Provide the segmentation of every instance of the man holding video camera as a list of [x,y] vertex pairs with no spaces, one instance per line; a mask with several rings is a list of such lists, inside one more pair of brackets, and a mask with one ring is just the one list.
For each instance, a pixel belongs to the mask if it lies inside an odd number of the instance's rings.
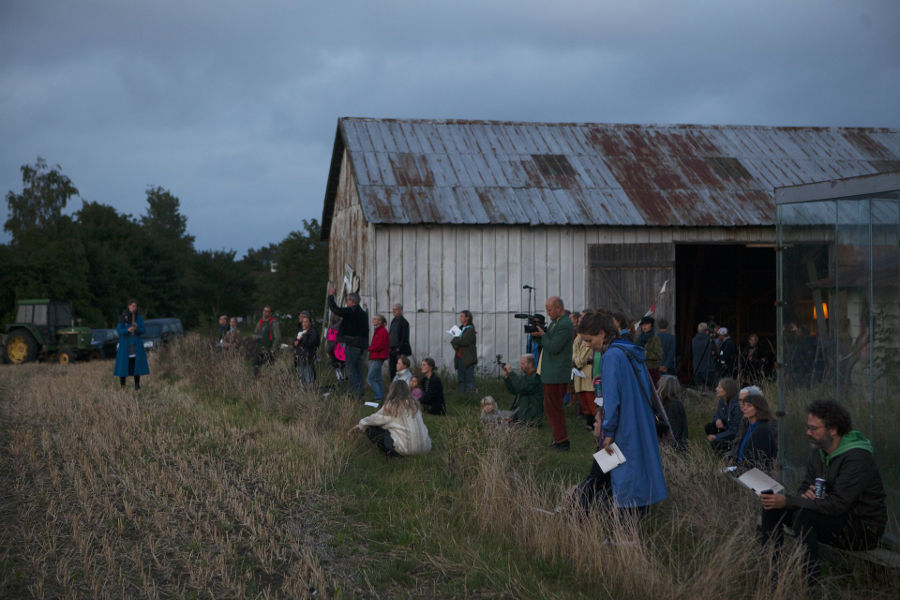
[[545,307],[550,322],[545,329],[536,325],[536,330],[530,335],[538,340],[540,355],[537,371],[543,384],[544,402],[544,411],[551,426],[553,441],[551,446],[558,450],[567,451],[570,447],[563,408],[563,399],[566,393],[572,368],[572,349],[574,337],[574,327],[566,314],[562,298],[552,297],[547,300]]

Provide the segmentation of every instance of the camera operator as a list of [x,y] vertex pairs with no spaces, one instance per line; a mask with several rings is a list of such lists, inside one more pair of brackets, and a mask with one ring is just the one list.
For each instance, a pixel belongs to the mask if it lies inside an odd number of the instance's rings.
[[700,387],[707,388],[713,387],[716,379],[715,356],[716,348],[714,336],[715,332],[710,332],[708,323],[700,322],[697,327],[697,333],[692,340],[691,344],[694,375],[694,384]]
[[536,373],[535,360],[533,354],[525,354],[520,358],[519,365],[522,372],[521,376],[513,372],[509,364],[503,364],[502,371],[505,384],[508,391],[515,396],[513,420],[531,426],[542,426],[543,412],[543,393],[541,377]]
[[566,393],[572,368],[572,351],[574,335],[574,327],[566,314],[562,298],[552,297],[547,300],[545,307],[550,322],[545,329],[539,325],[531,335],[538,340],[540,355],[537,370],[543,384],[544,404],[544,411],[551,425],[553,440],[551,447],[566,452],[570,447],[563,408],[563,399]]

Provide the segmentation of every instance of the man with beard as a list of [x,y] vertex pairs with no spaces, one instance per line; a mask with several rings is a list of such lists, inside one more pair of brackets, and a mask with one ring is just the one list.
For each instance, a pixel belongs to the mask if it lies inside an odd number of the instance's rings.
[[819,579],[818,542],[849,550],[868,550],[876,547],[885,528],[887,517],[885,494],[880,475],[874,459],[872,444],[858,431],[852,430],[851,416],[842,406],[831,400],[821,400],[812,403],[807,410],[807,436],[813,448],[797,495],[763,493],[759,496],[763,507],[760,541],[773,543],[778,550],[782,543],[782,522],[792,527],[805,552],[807,577],[811,583]]

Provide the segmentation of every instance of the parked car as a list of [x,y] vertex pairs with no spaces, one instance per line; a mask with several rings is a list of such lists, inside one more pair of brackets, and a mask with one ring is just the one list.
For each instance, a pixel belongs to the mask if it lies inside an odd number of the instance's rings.
[[118,345],[119,337],[118,333],[116,329],[92,329],[91,345],[92,347],[91,358],[115,358]]
[[156,348],[167,343],[172,339],[183,336],[184,330],[180,319],[176,318],[157,318],[145,320],[146,331],[143,337],[143,344],[145,349],[151,349]]

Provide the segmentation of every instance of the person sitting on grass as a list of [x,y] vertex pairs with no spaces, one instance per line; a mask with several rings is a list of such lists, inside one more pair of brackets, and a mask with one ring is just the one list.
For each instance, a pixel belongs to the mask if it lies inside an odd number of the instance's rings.
[[423,421],[421,407],[417,401],[412,398],[408,385],[402,381],[392,382],[383,406],[373,414],[360,420],[358,424],[348,431],[348,436],[358,431],[364,430],[368,438],[380,449],[390,457],[407,456],[426,453],[431,450],[431,442],[427,428]]
[[413,376],[410,370],[411,362],[409,357],[405,355],[398,355],[397,358],[395,368],[395,374],[392,381],[404,381],[409,385]]
[[677,378],[670,375],[661,375],[657,391],[668,418],[674,440],[675,448],[682,452],[687,449],[688,433],[688,422],[682,398],[682,388]]
[[521,356],[519,363],[522,373],[521,375],[514,373],[509,364],[504,364],[502,368],[504,380],[507,390],[515,396],[513,408],[512,420],[526,425],[541,427],[544,414],[544,400],[543,387],[540,375],[536,374],[535,356],[529,353]]
[[742,389],[739,395],[739,403],[743,416],[735,439],[731,449],[725,456],[726,464],[739,467],[740,472],[755,468],[768,472],[774,469],[777,452],[777,445],[773,416],[766,400],[757,386],[751,386]]
[[423,392],[421,400],[423,407],[429,414],[442,415],[446,415],[446,405],[443,390],[442,382],[436,371],[436,364],[433,358],[427,357],[422,360],[421,366],[422,374],[421,385]]
[[[806,467],[806,472],[796,495],[760,493],[760,501],[762,505],[761,542],[773,544],[777,553],[783,541],[782,523],[792,527],[804,550],[806,576],[812,584],[819,578],[818,547],[819,542],[850,550],[870,550],[877,546],[887,523],[886,493],[874,457],[872,444],[858,431],[852,429],[851,416],[843,406],[832,400],[818,400],[807,408],[806,434],[812,448]],[[819,495],[815,483],[821,479]]]
[[739,390],[737,382],[733,378],[726,377],[720,379],[715,390],[717,401],[717,408],[712,421],[705,426],[705,433],[712,449],[721,455],[728,451],[736,435],[742,416],[740,409],[738,396]]
[[415,375],[411,376],[409,381],[409,385],[411,392],[413,398],[421,403],[421,400],[423,395],[423,391],[419,383],[419,378]]
[[502,423],[503,419],[496,400],[491,396],[486,396],[481,399],[481,421],[487,424],[498,425]]

